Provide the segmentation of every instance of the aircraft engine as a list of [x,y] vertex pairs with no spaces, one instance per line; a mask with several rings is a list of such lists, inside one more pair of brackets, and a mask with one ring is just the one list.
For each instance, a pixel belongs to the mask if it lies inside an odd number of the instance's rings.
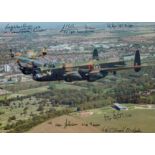
[[89,71],[90,73],[89,69],[82,69],[78,70],[78,72],[82,78],[83,80],[87,80],[88,76]]
[[102,74],[102,78],[103,78],[108,75],[108,71],[101,70],[100,73]]
[[118,73],[115,71],[113,71],[113,75],[116,75]]
[[39,68],[37,68],[33,70],[33,79],[36,80],[40,80],[42,78],[41,71]]
[[82,79],[81,75],[77,72],[70,72],[72,73],[68,73],[64,75],[64,80],[67,82],[78,81],[82,80]]
[[101,73],[99,72],[95,73],[91,73],[91,71],[88,75],[87,81],[88,80],[90,82],[92,82],[102,78],[103,77]]
[[99,71],[97,72],[90,72],[88,75],[87,81],[88,80],[90,82],[92,82],[100,79],[103,78],[108,75],[108,71]]
[[31,68],[23,67],[18,68],[20,69],[23,74],[28,75],[32,74],[32,69]]

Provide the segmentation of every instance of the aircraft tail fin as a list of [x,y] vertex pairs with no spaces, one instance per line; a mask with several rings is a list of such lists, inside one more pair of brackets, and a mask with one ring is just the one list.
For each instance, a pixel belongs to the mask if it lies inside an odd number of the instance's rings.
[[134,67],[135,72],[139,72],[141,69],[141,64],[140,51],[138,49],[135,53],[134,65],[135,69]]
[[15,56],[11,48],[10,50],[10,56],[13,58]]
[[93,60],[99,60],[99,57],[97,48],[94,48],[92,55]]

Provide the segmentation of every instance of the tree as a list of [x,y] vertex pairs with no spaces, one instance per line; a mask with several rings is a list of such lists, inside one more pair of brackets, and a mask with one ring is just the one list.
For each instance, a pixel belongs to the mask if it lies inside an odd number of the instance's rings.
[[11,120],[16,120],[16,117],[15,116],[11,116],[10,118],[9,116],[8,122],[13,121]]
[[43,111],[44,109],[43,105],[40,104],[37,110],[38,111]]

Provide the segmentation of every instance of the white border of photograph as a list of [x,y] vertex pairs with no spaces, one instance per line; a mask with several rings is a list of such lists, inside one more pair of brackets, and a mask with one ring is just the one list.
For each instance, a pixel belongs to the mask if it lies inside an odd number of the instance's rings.
[[6,22],[18,22],[16,21],[25,22],[48,22],[52,21],[59,22],[67,22],[65,21],[80,22],[116,22],[148,22],[155,21],[154,8],[154,0],[98,0],[5,0],[1,0],[0,5],[0,20]]
[[[72,22],[155,22],[154,4],[154,0],[144,0],[146,1],[140,0],[75,0],[23,0],[25,1],[18,0],[0,0],[0,22],[67,22],[65,21]],[[141,155],[146,154],[150,155],[154,154],[154,134],[0,134],[0,151],[2,155],[31,155],[29,154],[38,155],[46,155],[50,154],[63,155],[65,154],[70,155],[77,155],[86,154],[90,155],[94,154],[98,155],[111,154],[115,155],[116,154],[120,155],[129,154],[139,154]]]

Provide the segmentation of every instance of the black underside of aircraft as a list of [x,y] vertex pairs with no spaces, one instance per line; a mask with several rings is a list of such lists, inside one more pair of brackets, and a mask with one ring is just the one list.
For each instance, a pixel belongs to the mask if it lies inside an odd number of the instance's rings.
[[33,79],[37,81],[58,81],[63,80],[67,82],[78,81],[86,80],[90,82],[92,82],[100,79],[103,78],[108,75],[108,71],[101,71],[97,73],[92,73],[87,69],[81,69],[75,72],[74,72],[67,74],[66,75],[65,70],[61,69],[63,70],[55,70],[50,73],[52,74],[46,75],[42,75],[40,74],[42,73],[37,70],[36,69],[33,73]]

